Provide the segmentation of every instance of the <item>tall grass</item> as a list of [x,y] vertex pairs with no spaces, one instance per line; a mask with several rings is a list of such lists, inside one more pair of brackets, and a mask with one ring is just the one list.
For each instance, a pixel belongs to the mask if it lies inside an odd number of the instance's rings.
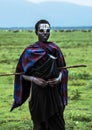
[[[90,32],[85,32],[79,31],[69,32],[51,31],[50,41],[54,42],[60,47],[64,54],[67,65],[83,64],[87,64],[87,68],[79,68],[69,69],[69,74],[68,91],[69,102],[64,112],[66,124],[66,130],[91,130],[92,126],[92,74],[92,31]],[[9,111],[13,101],[13,88],[14,76],[9,76],[5,77],[0,77],[0,126],[0,130],[32,130],[32,122],[28,108],[28,102],[26,102],[20,107],[16,109],[11,113]],[[15,68],[19,57],[20,55],[24,49],[26,47],[30,44],[34,43],[37,39],[36,34],[35,36],[34,31],[30,32],[26,31],[22,31],[15,33],[12,31],[0,31],[0,73],[11,73],[15,72]]]

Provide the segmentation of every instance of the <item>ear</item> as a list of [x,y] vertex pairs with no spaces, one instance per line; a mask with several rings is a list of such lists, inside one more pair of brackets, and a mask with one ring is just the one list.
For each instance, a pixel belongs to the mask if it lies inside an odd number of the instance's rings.
[[37,30],[35,30],[35,34],[38,35]]

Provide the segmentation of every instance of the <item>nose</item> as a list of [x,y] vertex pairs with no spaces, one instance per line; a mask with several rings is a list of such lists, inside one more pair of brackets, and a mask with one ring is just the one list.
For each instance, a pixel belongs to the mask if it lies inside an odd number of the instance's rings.
[[47,31],[44,31],[43,34],[45,37],[47,35]]
[[47,35],[47,32],[44,32],[44,35]]
[[44,30],[44,34],[48,33],[46,32],[48,31]]

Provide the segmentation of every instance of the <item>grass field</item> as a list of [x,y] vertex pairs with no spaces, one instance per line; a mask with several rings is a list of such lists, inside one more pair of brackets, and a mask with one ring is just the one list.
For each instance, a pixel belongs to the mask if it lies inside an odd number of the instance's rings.
[[[64,115],[65,115],[66,126],[66,130],[91,130],[92,128],[92,31],[90,32],[86,32],[78,31],[68,32],[52,31],[51,34],[49,41],[50,40],[54,42],[60,47],[63,52],[68,67],[68,65],[86,64],[88,66],[85,68],[79,68],[69,69],[69,73],[68,92],[69,99],[67,107],[66,107]],[[27,102],[20,107],[16,109],[12,112],[10,112],[10,110],[13,100],[13,84],[14,76],[9,76],[5,77],[0,77],[0,130],[32,130],[32,122],[30,116],[30,114],[28,108],[28,102]],[[34,43],[37,39],[36,34],[35,36],[34,31],[30,32],[26,31],[21,31],[16,33],[12,31],[2,31],[4,30],[0,31],[0,74],[5,73],[12,73],[16,70],[15,69],[18,59],[20,55],[24,49],[26,47],[30,44]]]

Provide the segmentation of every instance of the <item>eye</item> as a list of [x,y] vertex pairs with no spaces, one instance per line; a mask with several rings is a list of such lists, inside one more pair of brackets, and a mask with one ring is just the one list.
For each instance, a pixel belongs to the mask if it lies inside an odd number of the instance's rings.
[[50,32],[50,29],[47,29],[47,32]]
[[42,29],[38,30],[41,32],[44,32],[44,30]]

